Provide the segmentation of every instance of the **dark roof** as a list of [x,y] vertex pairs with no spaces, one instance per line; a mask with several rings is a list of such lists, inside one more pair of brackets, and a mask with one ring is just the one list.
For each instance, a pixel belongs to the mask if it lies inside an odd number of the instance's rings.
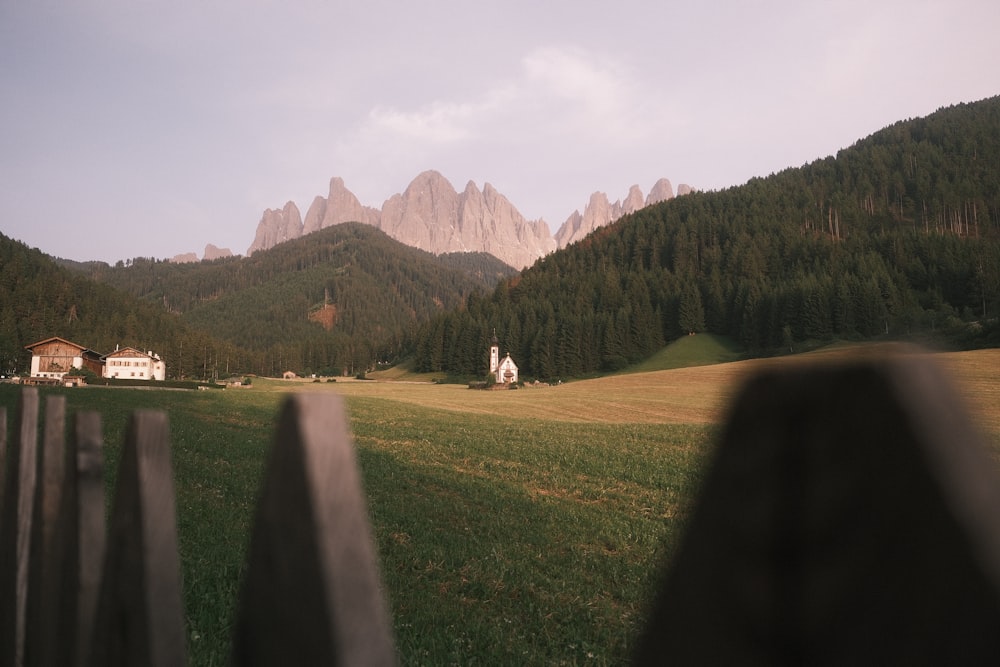
[[35,348],[51,342],[58,341],[77,348],[84,354],[88,354],[96,356],[101,356],[97,352],[78,344],[63,338],[56,336],[54,336],[26,346],[24,348],[33,352]]

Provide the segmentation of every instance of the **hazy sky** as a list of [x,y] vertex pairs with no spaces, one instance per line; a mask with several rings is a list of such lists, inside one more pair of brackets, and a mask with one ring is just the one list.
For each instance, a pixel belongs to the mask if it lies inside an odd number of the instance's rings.
[[1000,4],[997,0],[733,1],[722,2],[509,0],[501,2],[334,0],[0,0],[0,232],[54,255],[79,260],[202,253],[207,242],[245,254],[264,209],[295,201],[303,215],[316,194],[326,196],[330,178],[339,175],[364,204],[378,207],[425,169],[437,169],[461,192],[468,180],[491,183],[529,219],[544,218],[553,232],[598,189],[616,201],[635,183],[646,193],[660,176],[702,189],[719,189],[829,155],[898,120],[926,115],[943,106],[1000,95]]

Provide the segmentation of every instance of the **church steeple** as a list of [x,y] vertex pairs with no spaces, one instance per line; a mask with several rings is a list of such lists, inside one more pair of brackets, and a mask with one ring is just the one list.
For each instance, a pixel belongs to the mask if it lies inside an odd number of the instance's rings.
[[499,342],[494,328],[491,340],[490,353],[490,367],[489,371],[491,374],[495,374],[499,366]]

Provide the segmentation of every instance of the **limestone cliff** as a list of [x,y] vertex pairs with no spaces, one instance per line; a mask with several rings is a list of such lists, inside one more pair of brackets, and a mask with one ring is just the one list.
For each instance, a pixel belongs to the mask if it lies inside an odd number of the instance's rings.
[[317,195],[307,212],[303,224],[302,234],[308,234],[333,225],[345,222],[361,222],[378,226],[381,214],[378,210],[361,204],[355,195],[346,188],[343,179],[335,177],[331,179],[327,199]]
[[203,260],[210,260],[231,257],[233,254],[229,248],[220,248],[212,244],[207,244],[204,251]]
[[257,250],[270,248],[279,243],[300,237],[302,233],[303,225],[299,210],[293,202],[289,201],[282,209],[266,209],[258,225],[254,241],[246,252],[248,256]]
[[[219,248],[212,244],[207,244],[202,259],[205,260],[211,260],[233,256],[231,250],[227,248]],[[196,253],[191,252],[175,255],[167,261],[174,263],[192,263],[200,261]]]
[[266,210],[258,225],[255,239],[247,254],[342,222],[357,221],[373,225],[400,242],[438,254],[450,252],[486,252],[517,268],[523,268],[557,248],[545,221],[527,221],[508,200],[487,182],[482,192],[471,180],[460,195],[443,175],[435,171],[425,171],[417,176],[403,192],[387,199],[380,210],[362,205],[339,177],[331,178],[328,197],[317,196],[307,211],[304,222],[299,222],[298,211],[290,201],[282,210]]
[[451,184],[436,171],[425,171],[417,176],[402,194],[393,195],[383,204],[380,228],[389,236],[403,243],[435,253],[470,250],[462,247],[458,239],[459,196]]
[[655,183],[646,199],[645,204],[647,206],[674,198],[674,194],[671,182],[665,178],[661,178]]
[[[673,189],[670,180],[661,177],[654,185],[648,196],[644,198],[641,190],[638,185],[633,185],[624,199],[611,203],[604,192],[594,192],[582,214],[578,210],[573,212],[557,231],[554,237],[560,249],[582,239],[594,231],[644,207],[674,198]],[[678,186],[678,196],[692,192],[689,186],[682,184]]]
[[[539,258],[581,239],[593,231],[645,206],[672,198],[674,194],[669,179],[659,179],[646,198],[637,184],[633,185],[626,196],[612,204],[604,192],[594,192],[582,214],[576,210],[553,235],[544,220],[527,220],[508,199],[487,182],[482,190],[471,180],[460,194],[440,172],[429,170],[418,175],[403,192],[389,197],[380,210],[362,204],[338,176],[331,179],[327,196],[316,196],[309,207],[303,221],[294,203],[289,202],[280,210],[266,209],[258,225],[255,238],[247,254],[344,222],[355,221],[373,225],[400,242],[437,254],[452,252],[486,252],[519,269],[530,265]],[[684,189],[690,189],[681,184],[678,194]]]

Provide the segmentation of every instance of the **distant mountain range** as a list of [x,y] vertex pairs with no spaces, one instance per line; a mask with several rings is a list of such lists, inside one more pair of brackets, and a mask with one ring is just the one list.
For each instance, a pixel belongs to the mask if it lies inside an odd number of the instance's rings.
[[[418,175],[401,194],[394,194],[378,209],[362,204],[338,176],[331,179],[328,196],[316,196],[303,218],[296,203],[289,201],[282,209],[265,209],[247,255],[343,222],[360,222],[374,226],[400,242],[436,254],[459,252],[485,252],[518,269],[526,268],[541,257],[581,239],[591,232],[643,207],[673,198],[675,194],[671,182],[665,178],[658,179],[646,197],[638,185],[633,185],[624,199],[611,202],[604,192],[594,192],[582,213],[574,210],[553,236],[544,220],[527,220],[509,200],[487,182],[482,190],[471,180],[460,194],[440,172],[429,170]],[[214,259],[230,255],[230,250],[208,245],[203,259]],[[174,257],[173,262],[198,261],[197,255],[191,253]],[[677,190],[678,196],[690,192],[690,186],[680,184]]]
[[[302,221],[294,204],[265,214],[258,235],[253,255],[182,264],[142,257],[119,263],[57,261],[0,235],[0,372],[26,369],[26,345],[54,334],[102,351],[120,344],[162,353],[171,377],[208,377],[231,372],[272,375],[287,370],[344,374],[412,356],[413,369],[471,379],[484,372],[484,343],[496,335],[526,378],[568,378],[615,370],[643,360],[673,338],[703,331],[730,337],[751,354],[781,352],[832,340],[861,340],[886,337],[938,341],[969,347],[1000,343],[1000,97],[941,109],[925,118],[900,121],[828,157],[731,188],[670,199],[669,183],[661,182],[647,198],[636,188],[613,205],[600,192],[552,236],[539,220],[513,233],[514,207],[488,184],[482,192],[472,183],[459,195],[439,173],[427,172],[378,210],[365,208],[334,178],[328,197],[317,197]],[[517,271],[530,257],[501,260],[489,252],[466,252],[491,238],[491,250],[530,246],[548,255]],[[454,243],[465,252],[427,252],[413,243]]]

